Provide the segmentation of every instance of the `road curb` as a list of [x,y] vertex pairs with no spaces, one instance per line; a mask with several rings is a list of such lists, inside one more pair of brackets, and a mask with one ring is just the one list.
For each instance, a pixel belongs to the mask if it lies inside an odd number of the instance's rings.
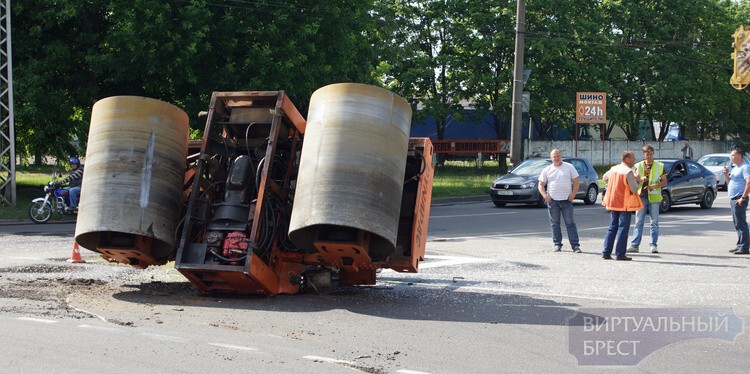
[[[18,225],[30,224],[34,223],[30,220],[0,220],[0,226],[7,226]],[[77,221],[75,220],[55,220],[53,221],[49,221],[39,225],[57,224],[74,223]]]
[[469,196],[455,197],[433,198],[431,202],[431,206],[438,206],[447,205],[462,204],[491,201],[489,194],[485,195]]

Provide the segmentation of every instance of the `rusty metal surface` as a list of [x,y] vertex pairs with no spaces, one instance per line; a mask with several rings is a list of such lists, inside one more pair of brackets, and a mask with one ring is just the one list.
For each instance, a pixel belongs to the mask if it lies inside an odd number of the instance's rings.
[[345,83],[329,85],[318,90],[311,97],[304,144],[302,152],[289,233],[291,240],[303,249],[314,251],[314,242],[320,240],[320,232],[334,230],[337,226],[368,231],[373,234],[370,250],[371,257],[376,260],[391,253],[395,247],[411,118],[411,107],[404,99],[389,91],[377,87],[360,84]]
[[79,212],[75,237],[82,246],[93,249],[100,244],[101,235],[114,233],[155,238],[151,255],[157,259],[166,257],[175,250],[176,242],[175,233],[180,213],[181,189],[184,172],[189,128],[187,115],[176,106],[154,99],[132,96],[116,96],[100,100],[93,106]]
[[175,258],[175,268],[184,275],[199,289],[204,292],[260,294],[298,293],[303,265],[279,259],[289,250],[297,251],[284,237],[296,170],[297,151],[301,145],[305,121],[289,98],[281,91],[242,91],[238,92],[214,92],[208,109],[203,141],[200,147],[200,155],[196,157],[195,172],[180,241]]
[[413,153],[407,158],[406,179],[402,196],[402,207],[399,225],[399,233],[396,251],[390,256],[387,263],[382,266],[401,272],[417,272],[420,261],[424,259],[429,220],[434,169],[432,164],[433,148],[429,138],[410,138],[409,145]]

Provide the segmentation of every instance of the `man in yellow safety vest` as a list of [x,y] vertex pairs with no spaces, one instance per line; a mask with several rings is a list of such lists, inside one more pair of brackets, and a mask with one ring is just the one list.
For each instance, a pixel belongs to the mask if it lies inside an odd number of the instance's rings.
[[657,244],[659,233],[659,209],[662,198],[661,189],[667,185],[667,177],[664,164],[658,161],[654,160],[654,149],[651,145],[647,145],[642,148],[644,160],[635,165],[635,175],[640,183],[639,192],[644,208],[636,213],[636,221],[632,239],[627,252],[639,252],[639,246],[642,240],[645,218],[648,213],[650,219],[650,234],[651,238],[650,249],[652,253],[658,253]]

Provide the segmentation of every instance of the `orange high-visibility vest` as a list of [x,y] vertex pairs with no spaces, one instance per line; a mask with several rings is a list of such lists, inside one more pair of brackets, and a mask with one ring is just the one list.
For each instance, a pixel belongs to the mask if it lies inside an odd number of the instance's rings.
[[607,184],[607,191],[602,203],[608,210],[619,211],[624,211],[628,212],[643,209],[643,205],[640,196],[632,192],[627,181],[627,176],[632,170],[624,164],[620,164],[612,167],[608,173],[609,177]]

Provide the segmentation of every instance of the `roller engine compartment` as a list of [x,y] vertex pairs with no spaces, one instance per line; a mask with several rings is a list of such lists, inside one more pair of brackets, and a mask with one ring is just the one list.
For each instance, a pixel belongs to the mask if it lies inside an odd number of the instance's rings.
[[177,255],[175,267],[201,290],[223,292],[272,293],[296,291],[299,286],[301,265],[297,264],[287,271],[288,276],[280,277],[274,268],[274,257],[283,251],[295,252],[296,248],[288,239],[286,230],[294,189],[294,176],[299,165],[298,158],[305,122],[283,92],[238,92],[234,93],[214,93],[208,113],[201,152],[193,166],[195,173]]

